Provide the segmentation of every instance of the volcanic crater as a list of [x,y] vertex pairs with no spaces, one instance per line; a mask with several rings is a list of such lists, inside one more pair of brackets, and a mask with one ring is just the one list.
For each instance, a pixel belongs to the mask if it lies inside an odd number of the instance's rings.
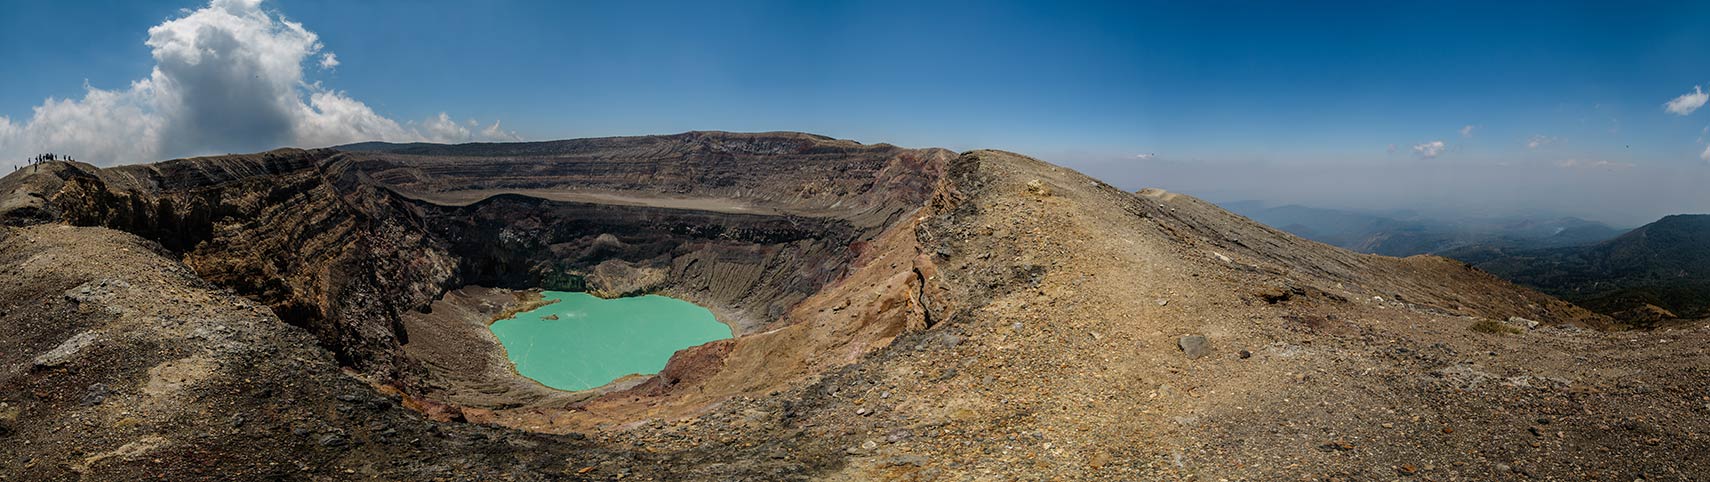
[[[54,176],[31,178],[58,193],[42,207],[20,211],[13,217],[50,216],[76,224],[125,230],[157,242],[210,282],[267,305],[285,322],[309,329],[346,364],[438,420],[472,420],[544,431],[584,429],[650,416],[687,414],[732,394],[755,393],[853,359],[928,320],[920,272],[932,270],[911,229],[954,152],[867,145],[804,134],[691,133],[671,136],[452,146],[367,144],[316,150],[285,149],[254,155],[221,156],[106,169],[69,164],[51,166]],[[626,379],[595,390],[565,393],[516,375],[486,324],[534,304],[540,289],[586,292],[607,298],[659,293],[706,306],[737,336],[680,352],[660,375]],[[852,318],[827,337],[817,316],[826,307]]]
[[[1690,479],[1705,472],[1708,331],[1694,325],[1653,332],[1605,332],[1611,320],[1446,258],[1360,255],[1285,234],[1185,195],[1154,189],[1127,192],[1067,169],[1004,151],[912,149],[797,133],[695,133],[501,144],[368,144],[196,158],[108,168],[52,161],[0,179],[0,348],[0,473],[24,479],[763,480],[832,479],[1368,480],[1417,475],[1435,480],[1537,478]],[[735,336],[678,351],[661,371],[575,392],[550,389],[516,373],[486,324],[537,305],[541,288],[616,297],[658,293],[707,307]]]

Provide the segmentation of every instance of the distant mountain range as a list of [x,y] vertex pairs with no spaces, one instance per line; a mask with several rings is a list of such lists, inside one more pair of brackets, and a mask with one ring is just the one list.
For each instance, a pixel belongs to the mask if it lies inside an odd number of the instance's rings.
[[1674,318],[1694,319],[1710,317],[1710,215],[1673,215],[1633,230],[1616,238],[1592,245],[1533,249],[1489,246],[1465,247],[1441,253],[1507,279],[1526,285],[1635,325],[1647,325]]
[[1669,320],[1710,318],[1710,215],[1674,215],[1626,232],[1604,224],[1570,217],[1541,220],[1518,218],[1483,218],[1448,221],[1426,217],[1410,211],[1365,212],[1290,205],[1271,207],[1257,200],[1222,203],[1225,209],[1305,238],[1356,251],[1393,256],[1432,254],[1460,260],[1480,269],[1640,327],[1652,326]]
[[1478,218],[1454,220],[1433,219],[1407,210],[1369,212],[1290,205],[1271,207],[1260,201],[1239,201],[1220,204],[1226,209],[1249,218],[1305,238],[1360,252],[1404,257],[1419,254],[1437,254],[1470,247],[1505,248],[1549,248],[1591,244],[1621,235],[1624,231],[1601,223],[1570,217],[1541,220],[1525,218]]

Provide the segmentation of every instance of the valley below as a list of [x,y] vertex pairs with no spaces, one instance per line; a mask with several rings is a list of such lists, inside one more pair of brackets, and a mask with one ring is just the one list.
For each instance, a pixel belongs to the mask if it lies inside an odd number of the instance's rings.
[[[1444,257],[1361,254],[1293,236],[1186,195],[1155,189],[1127,192],[1061,167],[1008,152],[902,148],[795,133],[695,133],[503,144],[364,144],[328,149],[292,149],[107,168],[55,161],[1,178],[0,182],[0,480],[1379,480],[1703,480],[1710,472],[1710,326],[1682,321],[1647,331]],[[542,306],[539,289],[620,298],[659,294],[705,307],[731,335],[677,351],[661,370],[579,390],[557,390],[521,375],[488,324]]]

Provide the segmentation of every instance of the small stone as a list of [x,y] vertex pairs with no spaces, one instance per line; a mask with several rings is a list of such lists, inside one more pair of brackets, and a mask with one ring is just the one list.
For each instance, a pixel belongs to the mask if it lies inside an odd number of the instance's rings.
[[1350,451],[1354,449],[1353,445],[1345,441],[1334,441],[1324,444],[1319,447],[1321,450],[1329,452],[1334,451]]
[[1522,325],[1530,329],[1535,329],[1541,324],[1537,321],[1536,321],[1516,316],[1511,316],[1506,320],[1511,324]]
[[1500,463],[1495,466],[1495,471],[1499,474],[1511,473],[1513,471],[1512,467],[1507,464],[1502,464]]
[[910,466],[919,467],[925,465],[929,459],[923,456],[909,454],[911,455],[900,455],[888,458],[884,461],[885,465],[894,467],[905,466]]
[[867,440],[860,446],[862,450],[869,451],[876,449],[878,445],[877,441],[873,440]]
[[946,333],[939,338],[944,347],[953,348],[965,341],[964,337],[957,335]]
[[1244,349],[1240,350],[1238,354],[1240,359],[1247,359],[1251,358],[1252,354],[1250,351]]
[[866,416],[870,414],[871,412],[866,408],[860,408],[856,410],[856,414],[860,416]]
[[1533,436],[1537,437],[1541,437],[1543,435],[1538,427],[1534,426],[1535,427],[1529,427],[1528,430]]
[[103,403],[105,399],[111,392],[107,385],[100,383],[90,384],[81,403],[86,406],[91,406]]
[[338,434],[328,434],[319,439],[320,445],[327,447],[340,447],[345,445],[347,441],[344,437]]
[[1165,306],[1167,305],[1169,300],[1165,299],[1157,299],[1155,303],[1159,306]]
[[1207,338],[1201,335],[1184,335],[1178,339],[1178,345],[1180,348],[1189,359],[1197,359],[1209,354],[1211,350]]
[[1051,190],[1041,181],[1037,179],[1033,179],[1026,183],[1027,189],[1028,192],[1041,197],[1047,196],[1051,196]]

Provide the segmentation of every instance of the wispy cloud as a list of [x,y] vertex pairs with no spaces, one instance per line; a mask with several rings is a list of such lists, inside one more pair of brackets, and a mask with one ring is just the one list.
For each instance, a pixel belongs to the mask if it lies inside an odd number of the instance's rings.
[[1469,138],[1473,137],[1475,129],[1478,127],[1474,125],[1467,125],[1458,130],[1460,134],[1463,138]]
[[1534,135],[1527,139],[1526,146],[1529,149],[1535,149],[1552,143],[1556,141],[1556,138],[1542,135]]
[[1710,146],[1707,146],[1706,148],[1700,156],[1702,160],[1710,161]]
[[1580,160],[1570,159],[1555,162],[1557,167],[1567,169],[1594,169],[1623,170],[1635,167],[1633,163],[1603,160]]
[[36,152],[54,152],[101,164],[160,160],[165,158],[215,153],[255,151],[282,146],[320,147],[369,140],[459,142],[486,139],[514,139],[516,135],[494,128],[477,131],[444,128],[445,113],[421,123],[394,121],[344,93],[305,79],[304,64],[330,69],[340,64],[335,54],[327,51],[315,33],[261,6],[261,0],[213,0],[209,5],[149,28],[146,42],[155,63],[150,76],[131,82],[127,88],[108,90],[86,85],[82,99],[46,99],[26,122],[0,116],[0,162],[16,161]]
[[1442,140],[1438,140],[1415,145],[1411,148],[1413,152],[1427,159],[1439,156],[1446,149],[1446,145]]
[[1665,103],[1664,105],[1667,112],[1683,116],[1688,115],[1706,104],[1707,100],[1710,100],[1710,95],[1702,91],[1700,87],[1695,85],[1693,88],[1693,92],[1681,95]]
[[1151,160],[1158,156],[1154,153],[1142,153],[1135,155],[1135,158],[1142,160]]

